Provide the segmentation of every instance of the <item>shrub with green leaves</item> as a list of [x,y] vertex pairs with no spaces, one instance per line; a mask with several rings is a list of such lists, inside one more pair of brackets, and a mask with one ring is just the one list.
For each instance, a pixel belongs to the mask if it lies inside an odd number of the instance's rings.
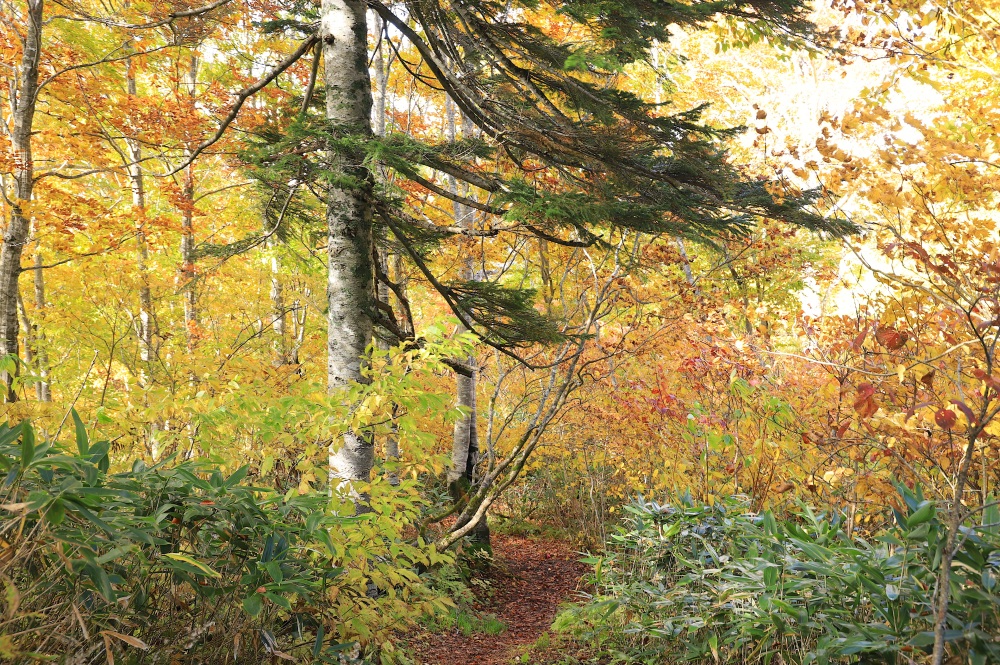
[[[609,543],[606,556],[591,559],[596,594],[587,605],[562,614],[556,626],[573,629],[621,662],[661,663],[677,660],[711,663],[837,663],[856,662],[911,663],[925,660],[933,640],[933,596],[946,531],[933,504],[916,491],[899,488],[907,513],[895,512],[895,527],[870,541],[847,535],[843,520],[836,514],[818,514],[803,504],[791,518],[778,520],[771,513],[755,514],[739,499],[706,507],[685,499],[672,506],[639,500],[628,507],[628,519]],[[1000,511],[989,503],[981,524],[965,526],[953,573],[947,637],[951,657],[976,665],[1000,662],[1000,596],[996,595],[1000,560]]]
[[[0,585],[4,586],[0,628],[0,662],[28,662],[53,659],[78,663],[131,662],[261,662],[265,655],[299,657],[310,662],[338,662],[358,632],[349,619],[364,621],[369,638],[386,621],[396,621],[391,604],[402,598],[438,604],[411,568],[427,561],[426,549],[397,541],[406,520],[393,520],[393,530],[386,531],[382,514],[392,507],[377,505],[371,514],[344,518],[331,512],[328,497],[321,494],[280,493],[246,484],[246,466],[228,475],[203,462],[167,460],[150,467],[137,460],[128,472],[110,473],[109,442],[92,443],[75,412],[76,448],[38,439],[29,422],[0,427]],[[415,604],[414,617],[427,608]]]

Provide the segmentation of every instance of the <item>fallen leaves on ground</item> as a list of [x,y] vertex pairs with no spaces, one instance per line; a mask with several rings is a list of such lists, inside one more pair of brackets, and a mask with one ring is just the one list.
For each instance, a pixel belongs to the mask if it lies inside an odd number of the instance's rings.
[[490,583],[491,595],[479,599],[474,609],[478,612],[493,614],[508,627],[499,635],[473,634],[467,637],[457,630],[440,633],[423,633],[410,642],[416,661],[421,665],[504,665],[523,648],[535,642],[539,636],[550,628],[560,604],[572,599],[588,566],[578,562],[579,556],[565,543],[551,540],[495,535],[493,539],[496,564],[484,575]]

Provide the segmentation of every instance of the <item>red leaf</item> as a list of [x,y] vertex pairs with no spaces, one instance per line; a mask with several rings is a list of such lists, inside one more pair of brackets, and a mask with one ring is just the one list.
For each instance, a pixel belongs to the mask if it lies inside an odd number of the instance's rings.
[[908,340],[908,336],[905,332],[901,333],[894,328],[888,326],[878,327],[875,335],[877,343],[890,350],[896,350],[904,346]]
[[935,423],[944,430],[951,430],[956,423],[957,419],[955,412],[950,409],[939,409],[935,415]]
[[860,351],[869,331],[868,326],[865,326],[862,330],[852,342],[852,348],[856,351]]
[[862,419],[869,418],[875,414],[879,409],[879,405],[877,401],[871,398],[855,402],[855,409]]

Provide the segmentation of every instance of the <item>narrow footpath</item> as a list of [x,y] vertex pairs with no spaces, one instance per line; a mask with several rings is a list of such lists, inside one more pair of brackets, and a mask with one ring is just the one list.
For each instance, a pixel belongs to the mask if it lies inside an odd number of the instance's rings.
[[560,605],[577,599],[575,592],[580,588],[581,579],[589,567],[579,562],[580,555],[565,543],[544,539],[497,535],[493,537],[496,565],[486,575],[491,587],[491,597],[482,599],[475,610],[493,614],[508,627],[499,635],[474,634],[466,636],[455,630],[444,633],[424,633],[412,641],[411,645],[418,665],[505,665],[550,628]]

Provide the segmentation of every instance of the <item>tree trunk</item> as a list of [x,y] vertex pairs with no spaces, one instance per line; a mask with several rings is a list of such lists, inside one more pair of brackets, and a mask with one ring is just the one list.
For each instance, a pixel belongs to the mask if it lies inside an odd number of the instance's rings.
[[33,366],[36,354],[36,347],[35,328],[28,315],[27,310],[24,304],[23,298],[18,289],[17,302],[21,318],[20,326],[24,329],[24,341],[23,362],[25,366],[30,368]]
[[[21,270],[21,256],[29,234],[30,214],[26,209],[31,199],[34,177],[31,139],[37,92],[42,30],[43,0],[27,0],[26,29],[16,97],[11,100],[13,105],[13,128],[11,136],[11,147],[14,159],[13,195],[9,197],[11,205],[10,222],[3,236],[3,242],[0,248],[0,355],[18,355],[18,281]],[[14,374],[3,376],[5,387],[5,401],[12,402],[17,399],[13,389]]]
[[[478,416],[476,398],[478,374],[475,357],[469,356],[464,362],[474,369],[470,376],[456,375],[456,391],[458,406],[463,408],[464,413],[455,424],[453,436],[452,465],[448,474],[449,490],[459,512],[463,512],[476,484],[475,470],[480,456],[477,424]],[[454,201],[453,210],[456,225],[465,228],[472,228],[475,222],[472,208]],[[470,281],[476,278],[475,265],[471,242],[466,244],[460,272],[461,279]],[[490,543],[490,532],[484,515],[470,533],[470,537],[473,542],[488,548]],[[448,139],[453,142],[457,139],[456,114],[455,105],[447,98],[445,107]],[[448,183],[453,194],[468,195],[467,187],[461,193],[455,179],[451,176]],[[473,130],[471,123],[463,117],[462,129],[465,136],[469,136]],[[465,523],[456,523],[455,528],[461,528]],[[464,327],[460,326],[459,332],[464,332]]]
[[[371,191],[371,174],[363,167],[360,155],[330,153],[331,168],[344,174],[328,189],[328,386],[331,391],[341,390],[352,381],[364,381],[362,370],[366,349],[372,339],[375,292],[372,261],[373,251]],[[323,0],[320,34],[323,46],[327,115],[331,130],[339,134],[370,136],[372,99],[368,66],[366,4],[361,0]],[[356,481],[369,482],[373,461],[373,444],[370,435],[364,432],[347,431],[340,450],[330,449],[330,486]],[[357,509],[364,510],[365,497],[361,496]]]
[[958,540],[960,526],[968,513],[963,505],[962,500],[968,480],[975,451],[975,445],[984,425],[980,424],[971,428],[967,434],[967,442],[954,487],[951,505],[947,517],[947,531],[940,566],[937,572],[936,591],[934,599],[935,611],[934,640],[931,657],[931,665],[943,665],[946,654],[946,633],[948,629],[948,611],[950,603],[951,572],[955,555],[959,547]]
[[[181,279],[184,290],[184,315],[185,331],[188,350],[192,350],[196,342],[198,321],[197,310],[197,294],[195,285],[196,274],[194,252],[195,245],[193,228],[194,202],[194,187],[193,164],[188,164],[184,171],[182,222],[182,231],[180,248],[181,260]],[[199,64],[198,57],[192,53],[191,58],[188,84],[192,105],[196,96],[197,75]],[[190,152],[185,150],[185,156],[189,158]]]
[[[150,367],[153,357],[153,323],[151,291],[149,286],[148,265],[149,257],[145,229],[145,196],[142,163],[142,151],[140,141],[134,139],[126,139],[129,161],[128,170],[132,195],[132,204],[135,217],[137,253],[137,268],[140,277],[139,294],[139,315],[136,325],[136,331],[139,342],[140,374],[140,386],[147,387],[150,381]],[[127,72],[126,79],[128,94],[133,97],[138,96],[133,62],[129,58],[126,62]]]
[[[374,61],[375,85],[376,91],[372,116],[375,136],[385,137],[388,80],[393,57],[384,41],[384,23],[376,13],[374,28],[377,35],[377,45]],[[385,459],[391,465],[398,463],[399,457],[398,427],[397,414],[399,405],[393,402],[391,411],[392,419],[389,432],[385,441]],[[385,249],[386,231],[384,225],[379,232],[379,246],[376,250],[380,270],[383,275],[390,276],[390,263],[392,259],[389,251]],[[387,284],[378,281],[376,295],[379,301],[391,307],[390,289]],[[390,486],[398,486],[400,482],[398,473],[394,468],[388,472],[387,478]],[[387,351],[390,345],[381,335],[376,341],[380,350]],[[377,175],[383,182],[386,174],[382,172]]]
[[42,317],[45,307],[45,290],[44,285],[43,258],[40,251],[36,251],[34,258],[34,289],[36,316],[35,326],[36,330],[35,338],[36,346],[36,363],[38,370],[38,374],[41,380],[36,385],[37,399],[42,402],[51,402],[51,390],[50,386],[45,333],[38,319]]
[[274,364],[279,367],[288,363],[287,326],[287,315],[284,300],[283,286],[280,273],[281,262],[276,253],[276,242],[269,238],[267,245],[270,255],[268,259],[270,265],[271,279],[270,295],[272,311],[272,328],[274,335],[274,349],[275,357]]

